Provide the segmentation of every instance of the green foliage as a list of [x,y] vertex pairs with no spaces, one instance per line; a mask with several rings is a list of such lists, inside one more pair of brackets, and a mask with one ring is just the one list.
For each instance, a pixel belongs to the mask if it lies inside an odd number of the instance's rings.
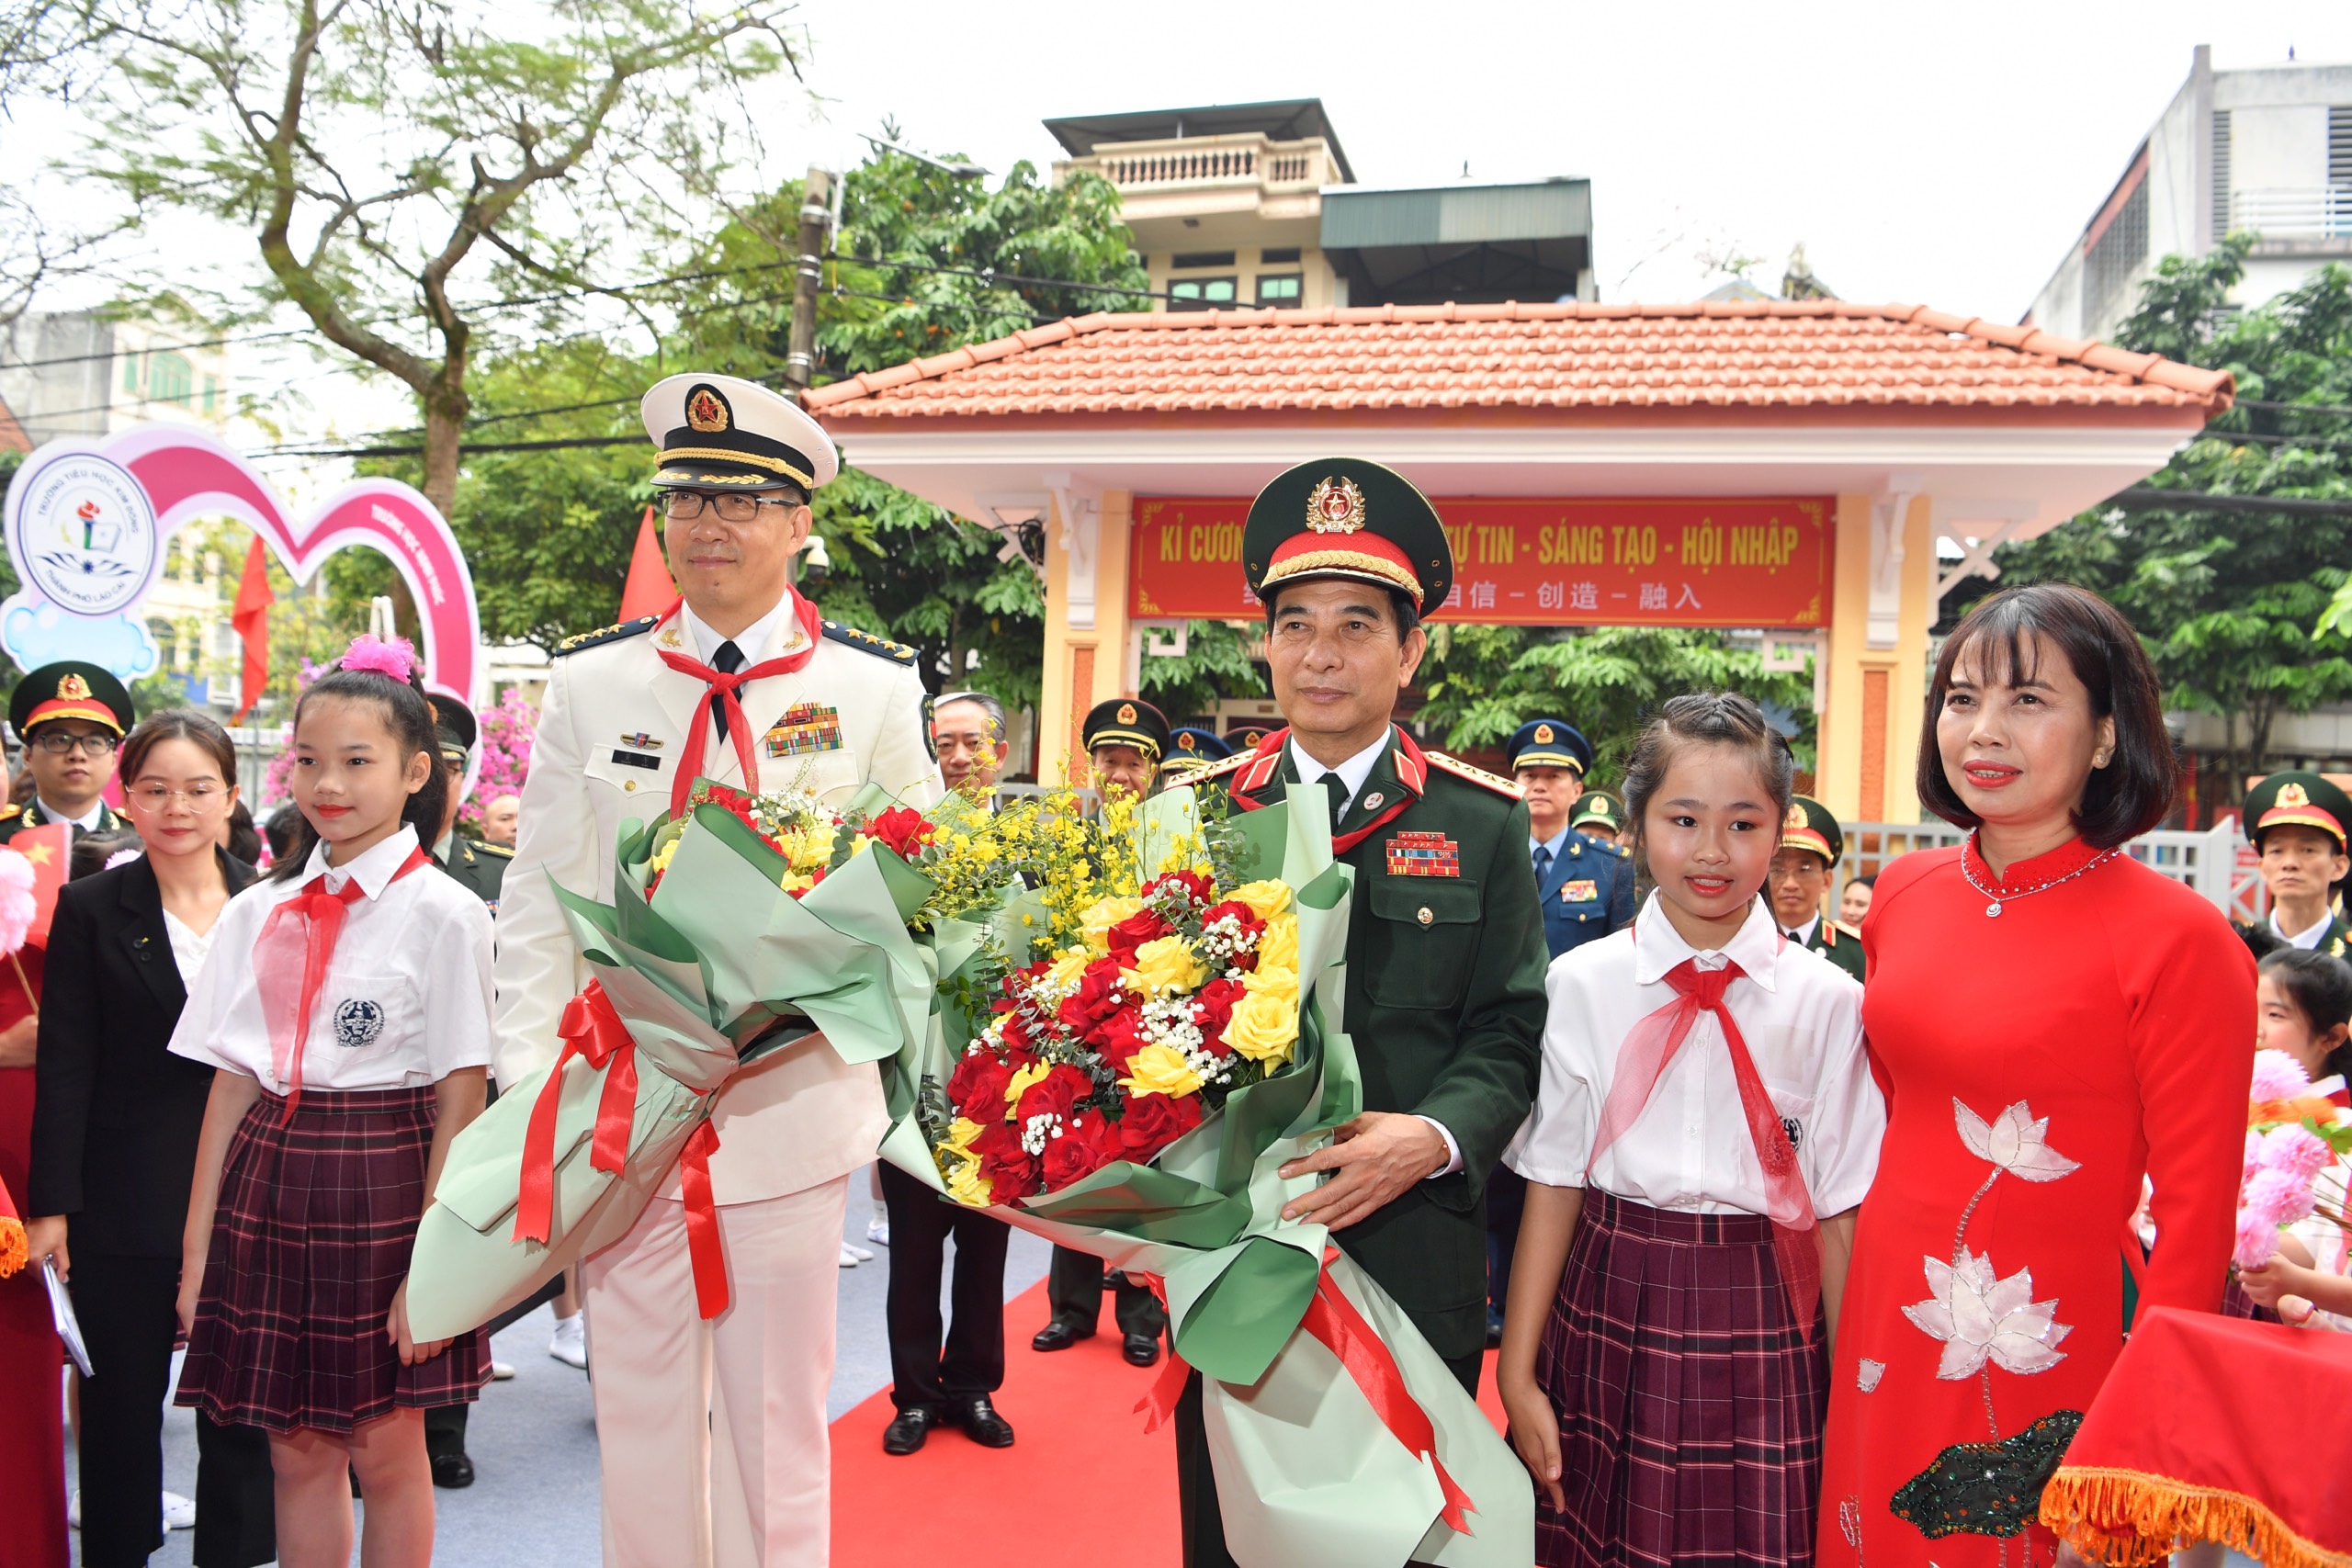
[[1186,652],[1176,657],[1143,657],[1140,674],[1140,692],[1179,725],[1189,716],[1209,715],[1221,697],[1271,696],[1271,690],[1258,665],[1252,663],[1249,654],[1259,635],[1257,628],[1238,629],[1217,621],[1192,621],[1186,626]]
[[[2142,633],[2172,706],[2213,714],[2224,719],[2226,792],[2234,800],[2246,774],[2265,770],[2275,719],[2352,697],[2352,595],[2346,569],[2352,561],[2352,518],[2273,515],[2199,508],[2186,497],[2179,507],[2094,508],[2039,538],[2001,550],[2002,584],[2072,581],[2111,598]],[[2233,318],[2223,307],[2242,275],[2252,237],[2238,234],[2203,259],[2165,258],[2117,335],[2129,347],[2233,371],[2241,400],[2338,407],[2352,403],[2352,272],[2333,265],[2263,308]],[[2336,413],[2239,406],[2220,418],[2147,483],[2154,489],[2352,501],[2352,423]],[[1973,599],[1992,585],[1972,585]]]
[[1596,747],[1595,783],[1616,778],[1646,721],[1663,700],[1686,692],[1713,689],[1741,691],[1797,728],[1792,742],[1802,765],[1812,765],[1815,735],[1810,675],[1788,672],[1766,673],[1758,652],[1732,649],[1720,632],[1654,627],[1605,627],[1580,633],[1507,626],[1439,625],[1430,628],[1431,651],[1419,677],[1429,696],[1418,718],[1446,748],[1498,748],[1521,724],[1537,716],[1555,716],[1572,721]]

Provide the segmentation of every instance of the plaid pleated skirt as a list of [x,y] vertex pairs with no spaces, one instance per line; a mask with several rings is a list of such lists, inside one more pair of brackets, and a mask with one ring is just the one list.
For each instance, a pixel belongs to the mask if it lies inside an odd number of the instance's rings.
[[427,1407],[472,1402],[489,1375],[488,1336],[480,1328],[451,1341],[439,1356],[405,1367],[384,1330],[394,1294],[406,1274],[425,1193],[425,1176],[435,1118],[435,1090],[425,1088],[376,1091],[305,1090],[289,1122],[282,1099],[265,1093],[239,1123],[227,1154],[198,1312],[177,1389],[176,1404],[199,1408],[219,1422],[258,1426],[278,1434],[306,1427],[341,1433],[401,1407]]
[[1565,1512],[1554,1513],[1538,1494],[1537,1561],[1546,1568],[1810,1564],[1828,1388],[1823,1337],[1815,1325],[1797,1326],[1777,1269],[1770,1222],[1763,1216],[1665,1212],[1588,1188],[1580,1223],[1537,1357],[1536,1376],[1559,1416]]

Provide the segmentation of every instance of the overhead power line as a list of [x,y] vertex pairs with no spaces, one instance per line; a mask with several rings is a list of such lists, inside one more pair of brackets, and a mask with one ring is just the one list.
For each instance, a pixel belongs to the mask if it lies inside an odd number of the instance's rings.
[[2204,510],[2267,513],[2293,516],[2352,517],[2352,502],[2312,498],[2252,495],[2173,490],[2137,486],[2118,492],[2100,504],[2136,509]]

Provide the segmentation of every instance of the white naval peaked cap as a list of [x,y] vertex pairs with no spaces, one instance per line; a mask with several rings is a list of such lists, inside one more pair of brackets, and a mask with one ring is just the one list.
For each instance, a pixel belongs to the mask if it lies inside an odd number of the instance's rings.
[[833,480],[839,470],[838,452],[824,430],[790,398],[741,377],[691,372],[667,377],[649,390],[640,404],[644,426],[658,453],[657,487],[756,491],[789,484],[808,492]]

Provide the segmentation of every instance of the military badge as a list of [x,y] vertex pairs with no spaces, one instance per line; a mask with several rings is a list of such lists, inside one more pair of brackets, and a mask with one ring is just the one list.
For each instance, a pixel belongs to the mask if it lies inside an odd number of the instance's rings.
[[686,400],[685,411],[689,428],[700,434],[715,434],[729,430],[731,421],[728,406],[713,389],[702,387],[695,389]]
[[1566,882],[1563,886],[1561,897],[1564,902],[1579,903],[1595,901],[1599,897],[1596,880],[1576,879]]
[[[2275,803],[2279,807],[2301,807],[2310,805],[2309,793],[2301,784],[2290,782],[2280,787]],[[79,677],[68,676],[66,684],[61,686],[61,695],[78,696],[86,694],[86,688],[80,692],[69,691],[65,685],[79,684]]]
[[842,743],[841,727],[836,708],[808,702],[792,705],[763,738],[762,743],[766,755],[772,759],[840,749]]
[[658,750],[663,748],[666,742],[642,731],[619,736],[620,745],[640,750]]
[[1783,833],[1805,832],[1810,827],[1809,820],[1802,806],[1792,804],[1789,808],[1784,818]]
[[1308,499],[1306,527],[1317,534],[1353,534],[1366,526],[1366,507],[1363,492],[1351,478],[1338,479],[1326,478],[1314,488]]
[[1391,875],[1459,877],[1459,844],[1440,832],[1400,832],[1391,837],[1385,843],[1386,872]]
[[1536,744],[1546,745],[1552,744],[1555,738],[1555,732],[1549,724],[1539,723],[1533,734],[1533,739]]
[[56,696],[63,699],[79,701],[88,699],[92,694],[90,686],[80,674],[69,672],[58,682]]

